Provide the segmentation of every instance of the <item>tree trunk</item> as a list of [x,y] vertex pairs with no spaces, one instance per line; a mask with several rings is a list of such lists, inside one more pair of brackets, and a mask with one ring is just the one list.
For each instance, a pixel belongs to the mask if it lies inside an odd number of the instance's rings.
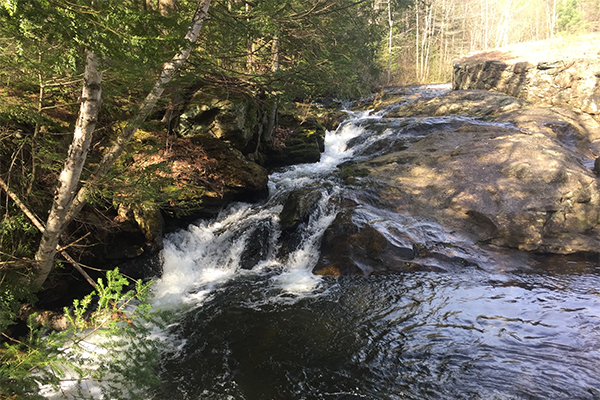
[[276,72],[280,70],[280,63],[279,52],[280,42],[279,37],[277,34],[273,39],[272,47],[271,51],[272,55],[272,64],[271,68],[272,72]]
[[415,3],[416,21],[416,41],[415,39],[416,46],[415,67],[416,71],[415,72],[416,80],[419,81],[419,75],[420,77],[419,70],[419,5]]
[[391,7],[391,0],[388,0],[387,9],[388,7],[388,22],[389,26],[388,49],[388,59],[387,80],[387,84],[390,85],[391,81],[391,72],[392,54],[392,50],[393,28],[393,23]]
[[[247,51],[247,71],[251,74],[255,73],[255,59],[254,61],[255,45],[254,40],[250,32],[248,36]],[[245,5],[245,12],[248,17],[251,10],[250,5],[246,0]],[[250,19],[251,18],[247,17],[246,21],[248,25],[248,30],[250,26]]]
[[88,51],[86,57],[86,65],[80,110],[72,142],[64,165],[59,177],[59,185],[46,224],[42,239],[35,256],[36,270],[33,283],[39,286],[43,284],[52,268],[60,236],[64,229],[67,212],[72,203],[85,162],[96,123],[101,101],[101,90],[102,72],[98,70],[98,58],[93,52]]
[[42,55],[41,51],[38,55],[38,83],[39,87],[36,120],[31,146],[31,178],[26,192],[28,196],[32,192],[36,177],[36,167],[37,140],[40,130],[42,118],[43,104],[45,93],[45,86],[41,71]]
[[188,58],[191,52],[193,43],[197,40],[198,35],[204,21],[206,20],[211,0],[200,0],[192,20],[192,24],[185,37],[188,42],[188,46],[179,53],[174,56],[171,61],[165,64],[162,72],[152,90],[147,96],[142,104],[141,109],[134,118],[130,120],[118,136],[114,144],[104,155],[95,172],[85,185],[78,191],[77,195],[68,211],[66,225],[78,214],[86,203],[90,190],[103,178],[114,163],[124,150],[126,145],[131,139],[139,127],[151,112],[167,85]]

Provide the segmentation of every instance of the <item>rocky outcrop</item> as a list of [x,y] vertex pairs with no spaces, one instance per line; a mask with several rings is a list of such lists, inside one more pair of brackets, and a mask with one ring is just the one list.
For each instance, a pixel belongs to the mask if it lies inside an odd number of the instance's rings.
[[532,63],[525,61],[497,61],[493,60],[455,61],[453,69],[453,88],[457,90],[479,89],[484,90],[493,90],[511,95],[534,104],[569,107],[589,114],[596,115],[600,113],[600,69],[597,59],[564,59],[560,58]]
[[280,117],[280,123],[275,132],[272,143],[264,147],[264,164],[269,168],[275,168],[304,163],[313,163],[319,161],[321,154],[324,150],[324,144],[325,128],[313,118],[309,118],[304,121],[298,121],[294,116],[288,115]]
[[[386,115],[384,119],[372,121],[374,134],[384,131],[383,126],[397,131],[396,137],[413,137],[400,148],[387,147],[385,153],[360,153],[367,160],[348,162],[340,166],[340,176],[356,188],[351,196],[355,201],[345,207],[324,234],[320,259],[313,272],[326,275],[365,274],[412,270],[451,263],[466,265],[472,262],[467,245],[461,249],[455,237],[463,237],[480,245],[554,254],[597,253],[600,246],[600,186],[596,174],[592,171],[599,146],[600,125],[587,114],[558,107],[536,108],[520,99],[489,91],[453,91],[439,98],[421,99],[401,105]],[[368,207],[439,225],[455,236],[448,244],[442,233],[439,239],[411,236],[408,223],[405,232],[391,234],[375,227],[372,217],[357,218],[361,208]],[[397,117],[405,117],[402,123],[395,122]],[[439,118],[439,116],[459,114],[455,117]]]
[[100,262],[104,265],[118,265],[124,261],[157,253],[162,247],[163,232],[177,229],[200,218],[213,217],[232,201],[255,202],[265,198],[268,194],[268,174],[266,169],[247,159],[241,152],[222,140],[206,136],[183,138],[154,134],[150,143],[147,139],[148,132],[140,131],[131,143],[134,155],[127,165],[127,171],[122,172],[122,182],[141,181],[133,186],[123,186],[113,194],[114,209],[84,213],[83,217],[87,224],[96,228],[88,244],[93,246],[84,260],[95,265]]
[[[121,180],[125,184],[112,195],[113,209],[104,210],[101,221],[92,213],[87,215],[93,225],[102,227],[89,242],[93,246],[89,260],[117,265],[124,261],[155,253],[162,248],[162,235],[198,219],[212,217],[233,201],[254,202],[264,199],[268,194],[268,169],[301,163],[318,162],[324,147],[325,128],[335,129],[345,114],[339,111],[314,105],[287,104],[280,110],[276,98],[264,94],[254,94],[238,87],[236,92],[227,93],[219,90],[199,90],[190,96],[178,118],[178,124],[174,132],[167,133],[150,124],[148,130],[139,130],[130,145],[129,156],[124,162]],[[257,229],[255,233],[257,246],[248,250],[244,257],[249,265],[253,265],[265,255],[259,244],[264,241],[265,229]],[[294,229],[290,228],[287,232],[291,243]]]
[[318,162],[323,148],[325,128],[316,118],[331,126],[335,124],[335,113],[319,112],[317,118],[306,115],[301,119],[293,114],[280,111],[276,98],[265,95],[254,96],[250,94],[234,96],[230,94],[210,95],[200,91],[194,95],[182,114],[177,132],[183,137],[206,137],[219,139],[230,145],[249,159],[267,168],[274,168],[303,163]]
[[211,179],[207,190],[201,199],[202,215],[212,215],[221,210],[224,205],[234,201],[255,202],[265,198],[268,194],[268,174],[266,169],[248,159],[239,151],[220,140],[208,137],[198,137],[191,140],[195,145],[201,147],[206,153],[211,166],[205,177]]
[[446,227],[463,231],[479,242],[539,252],[566,253],[594,251],[600,247],[600,193],[596,176],[568,149],[559,142],[539,132],[532,133],[499,126],[493,127],[466,123],[458,129],[433,132],[407,150],[378,157],[364,164],[369,168],[369,184],[382,205],[400,212],[431,218]]
[[229,93],[210,93],[200,90],[194,94],[179,118],[178,134],[184,137],[206,136],[220,139],[246,155],[256,152],[260,142],[268,142],[275,125],[277,108],[275,99],[265,95],[257,96],[250,94],[236,95]]

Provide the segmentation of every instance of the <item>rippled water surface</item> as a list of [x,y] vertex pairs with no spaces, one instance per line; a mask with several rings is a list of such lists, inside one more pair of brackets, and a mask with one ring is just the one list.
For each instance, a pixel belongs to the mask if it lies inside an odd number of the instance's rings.
[[201,307],[188,311],[173,333],[187,340],[179,350],[171,353],[162,366],[164,385],[157,397],[177,399],[436,399],[600,399],[600,278],[592,267],[588,273],[505,273],[468,269],[459,273],[422,272],[389,276],[355,277],[324,281],[319,291],[299,299],[270,291],[269,274],[234,279],[211,294]]
[[[430,222],[359,204],[355,215],[394,243],[424,243],[444,256],[427,261],[418,271],[356,277],[322,278],[310,273],[317,260],[321,236],[337,214],[339,197],[353,198],[352,190],[330,174],[344,160],[390,147],[408,145],[433,126],[465,122],[463,117],[394,121],[354,114],[337,132],[329,133],[321,163],[294,167],[271,176],[271,197],[264,205],[235,205],[213,221],[203,221],[166,239],[163,276],[156,284],[155,306],[175,310],[160,368],[163,384],[151,397],[158,399],[514,399],[600,399],[600,260],[536,256],[483,249]],[[290,192],[307,189],[319,191],[319,200],[309,220],[303,224],[298,246],[283,256],[277,252],[280,238],[279,217]],[[244,256],[255,241],[260,240],[259,263],[247,271]]]

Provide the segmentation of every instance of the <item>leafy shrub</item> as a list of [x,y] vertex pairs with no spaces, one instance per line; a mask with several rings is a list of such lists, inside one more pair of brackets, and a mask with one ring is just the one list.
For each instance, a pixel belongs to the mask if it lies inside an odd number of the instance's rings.
[[77,399],[92,396],[85,389],[86,383],[94,382],[105,398],[116,399],[131,399],[142,398],[144,390],[159,383],[154,370],[158,359],[158,340],[148,338],[150,327],[160,325],[160,319],[147,301],[151,283],[136,282],[135,288],[128,290],[129,281],[116,269],[107,273],[105,282],[99,278],[95,291],[82,299],[74,301],[73,307],[63,310],[70,326],[67,330],[59,332],[47,330],[35,322],[35,314],[29,318],[29,332],[26,337],[6,342],[0,350],[0,399],[9,398],[39,399],[40,386],[49,385],[57,389],[66,382],[74,383]]

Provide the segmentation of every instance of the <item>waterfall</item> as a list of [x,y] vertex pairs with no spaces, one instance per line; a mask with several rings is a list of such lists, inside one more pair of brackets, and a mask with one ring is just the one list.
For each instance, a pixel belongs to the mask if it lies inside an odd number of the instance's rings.
[[[270,196],[264,203],[255,205],[242,203],[233,204],[212,220],[200,221],[184,230],[168,235],[165,239],[165,247],[162,252],[163,274],[154,287],[154,305],[163,308],[178,307],[182,305],[197,306],[218,286],[242,274],[268,274],[273,287],[290,294],[300,295],[312,292],[319,286],[320,278],[311,272],[317,261],[319,244],[322,234],[336,216],[337,208],[333,199],[342,190],[331,174],[338,165],[352,156],[356,149],[347,147],[349,141],[363,134],[365,130],[361,125],[364,120],[381,118],[377,116],[370,116],[370,111],[348,112],[349,118],[333,132],[326,131],[324,152],[319,163],[296,165],[271,175],[269,186]],[[279,223],[284,202],[290,193],[305,188],[316,188],[322,193],[317,206],[303,230],[300,244],[289,254],[283,256],[277,253],[278,239],[281,234]],[[260,245],[265,256],[250,269],[243,269],[241,264],[244,251],[252,240],[261,240]],[[257,230],[265,228],[269,231],[256,235]]]
[[[487,126],[497,123],[466,116],[382,118],[383,113],[348,113],[348,119],[335,131],[326,133],[326,148],[319,163],[298,165],[271,174],[269,183],[270,197],[260,204],[234,203],[213,219],[199,221],[166,237],[162,257],[163,273],[154,286],[153,307],[171,311],[168,328],[154,333],[164,343],[158,368],[161,382],[146,398],[183,400],[342,399],[571,398],[600,399],[600,336],[598,332],[600,275],[597,260],[542,255],[483,247],[421,215],[412,215],[384,206],[369,194],[369,178],[346,185],[336,172],[339,166],[405,149],[434,131],[454,130],[466,123]],[[327,254],[328,233],[348,227],[378,232],[373,236],[345,236],[361,251],[368,252],[361,241],[385,241],[401,252],[370,258],[357,253],[350,256],[373,274],[325,278],[311,273],[322,257],[338,258]],[[378,263],[400,267],[378,274]],[[348,217],[352,224],[339,226]],[[86,382],[93,393],[95,382]],[[407,91],[408,102],[415,92]]]

